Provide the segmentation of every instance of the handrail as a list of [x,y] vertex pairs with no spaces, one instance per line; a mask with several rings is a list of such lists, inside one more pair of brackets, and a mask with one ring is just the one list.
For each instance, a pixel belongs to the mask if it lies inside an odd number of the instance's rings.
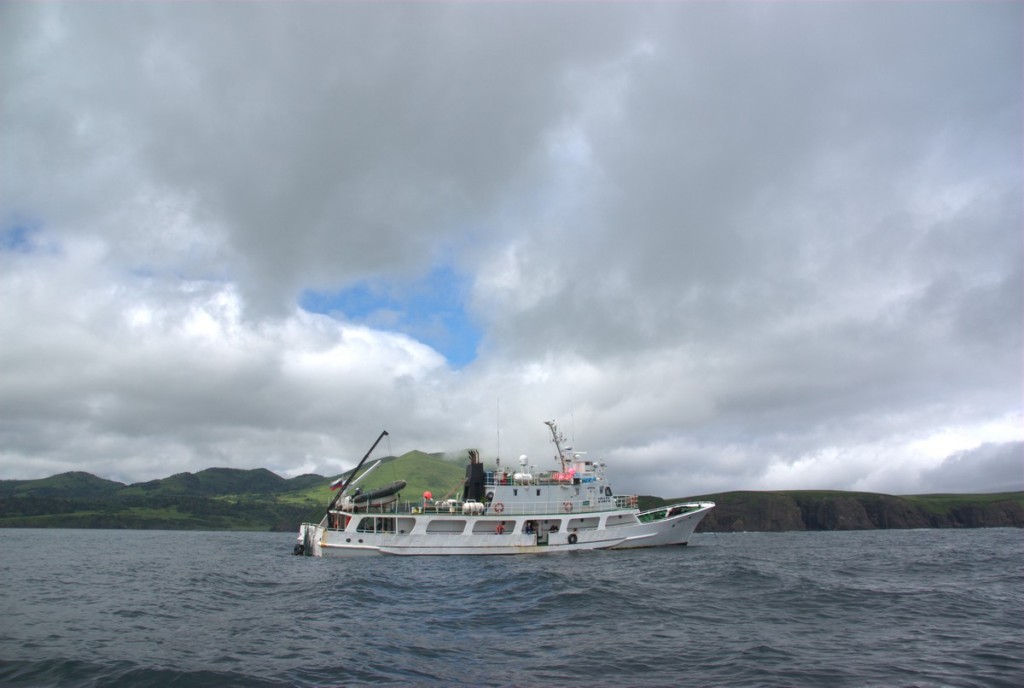
[[504,476],[504,479],[499,478],[499,474],[488,472],[485,476],[485,487],[493,487],[512,486],[516,487],[529,486],[545,486],[583,484],[601,481],[601,476],[588,473],[575,474],[571,477],[561,477],[556,473],[531,474],[529,478],[516,478],[514,474],[510,476]]
[[[397,501],[384,506],[360,508],[356,510],[331,509],[331,513],[386,515],[462,515],[485,516],[495,518],[506,516],[526,516],[551,515],[570,516],[580,514],[635,510],[638,505],[638,495],[616,495],[612,504],[601,504],[583,505],[576,502],[561,501],[532,502],[525,504],[503,503],[500,512],[495,509],[495,503],[482,504],[482,510],[476,513],[463,513],[463,505],[467,502],[453,499],[444,504],[406,501]],[[641,513],[650,514],[673,508],[693,509],[714,506],[714,502],[687,502],[662,505]],[[567,503],[571,505],[571,509],[564,508]]]
[[[460,500],[449,500],[452,504],[429,504],[425,505],[421,502],[397,501],[385,506],[362,508],[344,511],[353,514],[391,515],[470,515],[496,518],[516,516],[527,516],[554,515],[567,516],[605,512],[628,511],[635,509],[635,495],[631,500],[621,495],[611,504],[584,505],[574,502],[561,501],[533,502],[526,504],[504,503],[500,512],[494,508],[496,503],[484,504],[481,511],[473,514],[463,513],[464,502]],[[571,504],[571,509],[564,508],[567,503]]]

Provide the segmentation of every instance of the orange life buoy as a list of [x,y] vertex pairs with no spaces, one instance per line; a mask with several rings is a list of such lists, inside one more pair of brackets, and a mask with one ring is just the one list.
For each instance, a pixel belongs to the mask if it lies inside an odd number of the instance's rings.
[[493,505],[494,512],[499,514],[503,512],[504,511],[504,507],[503,503],[499,502]]
[[570,512],[573,510],[573,506],[572,502],[569,501],[565,501],[563,505],[564,509],[566,512]]

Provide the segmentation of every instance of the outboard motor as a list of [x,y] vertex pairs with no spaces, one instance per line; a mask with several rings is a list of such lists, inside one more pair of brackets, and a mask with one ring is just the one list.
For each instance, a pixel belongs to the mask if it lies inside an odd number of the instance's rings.
[[304,524],[300,526],[300,538],[298,543],[293,548],[293,555],[300,556],[313,556],[313,550],[312,543],[310,541],[310,524]]

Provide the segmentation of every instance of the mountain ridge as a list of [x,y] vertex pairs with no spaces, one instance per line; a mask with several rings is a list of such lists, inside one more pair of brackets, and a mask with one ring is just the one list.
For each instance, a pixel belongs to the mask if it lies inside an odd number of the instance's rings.
[[[193,473],[180,473],[161,479],[129,484],[105,479],[86,472],[74,471],[34,480],[0,480],[0,527],[56,527],[236,530],[295,530],[300,522],[319,520],[333,493],[328,489],[332,478],[309,473],[286,479],[265,468],[239,469],[216,467]],[[698,532],[845,530],[903,528],[1024,527],[1024,492],[965,494],[896,495],[828,490],[794,490],[786,491],[736,491],[671,499],[652,496],[640,497],[641,510],[679,501],[715,501],[717,505],[699,526]],[[363,485],[368,488],[401,477],[409,482],[403,497],[416,501],[425,489],[434,490],[434,499],[455,492],[460,488],[464,468],[445,455],[415,451],[382,459],[381,467],[392,466],[372,473]]]

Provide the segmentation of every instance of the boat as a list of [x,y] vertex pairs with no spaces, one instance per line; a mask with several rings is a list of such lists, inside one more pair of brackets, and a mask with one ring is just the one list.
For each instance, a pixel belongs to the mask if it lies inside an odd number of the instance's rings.
[[406,486],[406,481],[400,480],[364,493],[357,489],[356,493],[342,501],[342,507],[348,510],[366,510],[370,508],[387,506],[398,500],[400,490]]
[[546,421],[557,453],[551,470],[537,471],[522,455],[517,469],[484,467],[477,450],[469,450],[462,498],[433,500],[429,491],[419,500],[401,500],[399,492],[405,485],[402,480],[366,493],[349,493],[360,479],[355,476],[388,431],[384,431],[352,472],[332,485],[340,488],[320,523],[302,523],[293,553],[306,556],[445,555],[545,554],[586,550],[613,550],[687,544],[698,524],[716,504],[704,501],[677,503],[641,511],[637,495],[616,495],[605,474],[606,463],[589,459],[584,452],[572,452],[554,421]]

